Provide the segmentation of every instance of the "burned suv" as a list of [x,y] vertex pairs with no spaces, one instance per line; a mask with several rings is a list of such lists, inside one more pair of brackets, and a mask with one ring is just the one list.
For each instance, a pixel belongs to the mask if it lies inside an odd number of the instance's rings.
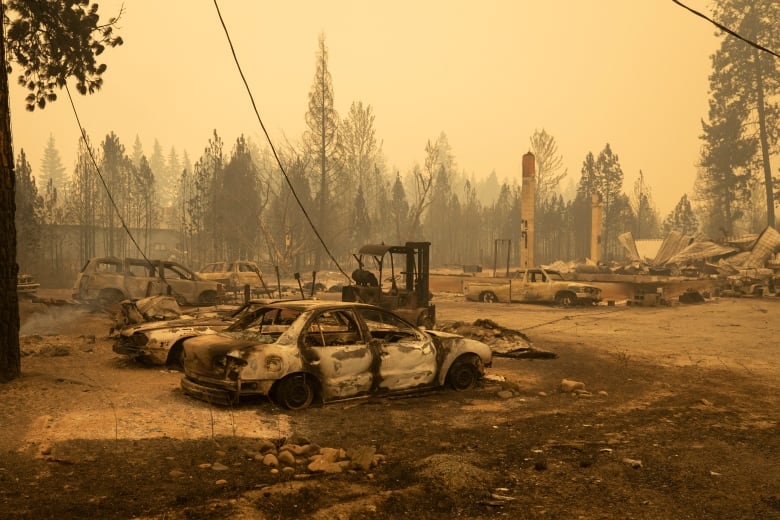
[[78,275],[73,289],[73,298],[82,301],[104,305],[113,304],[126,299],[137,299],[153,295],[168,294],[174,297],[180,305],[209,305],[215,303],[221,288],[218,282],[203,279],[186,267],[174,261],[108,257],[97,257],[89,260]]

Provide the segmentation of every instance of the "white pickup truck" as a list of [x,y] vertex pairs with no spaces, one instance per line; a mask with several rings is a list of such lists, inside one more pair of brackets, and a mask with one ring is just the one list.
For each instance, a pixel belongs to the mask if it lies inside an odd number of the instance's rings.
[[580,305],[594,305],[601,301],[601,289],[594,286],[572,281],[565,280],[560,272],[539,267],[516,271],[507,281],[476,281],[466,283],[464,289],[466,300],[491,303],[498,302],[547,302],[565,306]]

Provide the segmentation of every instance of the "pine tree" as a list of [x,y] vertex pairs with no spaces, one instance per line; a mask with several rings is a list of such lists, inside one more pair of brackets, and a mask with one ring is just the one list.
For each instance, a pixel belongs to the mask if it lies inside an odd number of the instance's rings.
[[50,133],[41,163],[41,184],[44,185],[51,180],[55,188],[63,189],[66,183],[65,168],[62,164],[60,156],[56,146],[54,137]]
[[[721,129],[732,132],[728,137],[735,146],[753,151],[748,157],[735,157],[730,166],[752,175],[756,172],[764,172],[761,177],[765,190],[766,225],[775,226],[775,195],[770,156],[777,144],[778,136],[776,129],[780,121],[780,108],[775,101],[780,93],[780,61],[743,41],[730,35],[725,35],[720,48],[712,57],[713,72],[710,78],[710,124],[705,126],[705,147],[713,148],[712,152],[717,156]],[[748,40],[761,43],[764,47],[773,48],[780,46],[780,27],[776,22],[780,17],[780,3],[772,0],[721,0],[717,3],[714,16],[724,25],[733,29]],[[745,192],[736,193],[733,183],[723,168],[712,173],[711,181],[717,182],[720,176],[726,185],[724,189],[731,190],[739,199],[720,202],[730,204],[747,200]],[[710,220],[728,232],[732,232],[728,214],[721,214]],[[724,126],[723,122],[736,117],[736,125]]]
[[43,221],[43,200],[38,191],[35,179],[32,175],[32,171],[23,149],[21,150],[16,164],[16,182],[15,201],[16,205],[15,222],[18,237],[17,250],[17,260],[26,272],[33,272],[41,267],[40,260],[42,254],[41,233]]
[[[334,178],[338,173],[336,161],[339,123],[338,115],[334,107],[334,99],[332,79],[328,67],[328,52],[325,43],[325,37],[322,33],[319,38],[319,47],[316,60],[316,70],[313,83],[309,95],[308,109],[306,117],[307,130],[304,137],[308,152],[312,157],[316,157],[318,190],[316,195],[317,213],[317,224],[320,235],[327,245],[334,236],[332,223],[334,218],[329,213],[336,210],[332,206],[332,186]],[[319,270],[322,264],[323,247],[316,247],[315,252],[314,269]]]
[[698,232],[698,222],[689,200],[687,194],[684,194],[674,208],[664,220],[663,225],[663,230],[666,235],[672,231],[677,231],[684,235],[696,236]]

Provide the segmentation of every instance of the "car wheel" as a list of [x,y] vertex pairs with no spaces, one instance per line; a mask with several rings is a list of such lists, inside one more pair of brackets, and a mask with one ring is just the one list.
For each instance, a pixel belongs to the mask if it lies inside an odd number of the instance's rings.
[[454,390],[461,391],[467,390],[473,387],[478,378],[478,371],[472,359],[458,359],[451,367],[447,375],[447,382]]
[[556,297],[556,303],[561,306],[568,307],[573,306],[575,302],[575,297],[570,293],[559,293]]
[[479,299],[483,302],[488,303],[494,303],[498,301],[498,299],[493,291],[483,291],[480,295]]
[[309,407],[313,402],[315,395],[315,391],[313,378],[304,374],[298,374],[286,378],[279,383],[275,393],[275,400],[279,406],[292,410],[300,410]]
[[168,355],[166,362],[167,367],[181,371],[183,371],[184,367],[184,353],[183,346],[180,344],[172,347]]
[[198,301],[199,305],[214,305],[216,301],[217,294],[213,291],[205,291],[199,295]]

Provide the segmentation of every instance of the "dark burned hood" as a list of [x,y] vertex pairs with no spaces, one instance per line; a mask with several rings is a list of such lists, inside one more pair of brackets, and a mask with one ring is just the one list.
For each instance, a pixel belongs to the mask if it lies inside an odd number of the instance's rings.
[[215,317],[166,320],[145,322],[140,324],[126,326],[120,329],[123,334],[127,335],[132,333],[174,328],[195,327],[215,325],[226,325],[232,322],[224,317],[214,316]]
[[245,349],[257,345],[257,341],[250,339],[240,339],[224,334],[214,334],[216,335],[200,336],[194,337],[185,341],[184,346],[185,352],[194,354],[198,358],[210,357],[213,358],[222,356],[232,351]]

